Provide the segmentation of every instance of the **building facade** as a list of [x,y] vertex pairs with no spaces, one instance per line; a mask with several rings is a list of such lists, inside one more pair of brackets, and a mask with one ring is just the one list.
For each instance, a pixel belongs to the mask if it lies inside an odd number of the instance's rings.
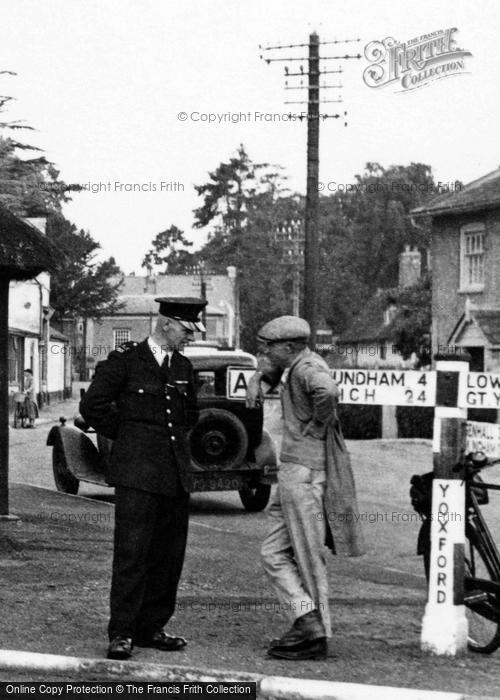
[[[118,300],[122,307],[111,316],[106,316],[98,320],[80,319],[74,323],[72,350],[74,368],[82,379],[91,377],[97,363],[106,358],[110,351],[128,341],[140,341],[153,332],[158,312],[158,304],[154,301],[156,297],[168,296],[189,297],[202,297],[202,283],[207,301],[204,320],[207,331],[204,340],[222,347],[239,347],[239,315],[237,282],[234,268],[228,268],[228,275],[193,274],[177,275],[138,276],[130,275],[123,278]],[[196,334],[196,340],[202,340],[201,334]]]
[[472,371],[500,372],[500,170],[496,170],[453,193],[440,196],[411,213],[416,217],[432,217],[431,259],[433,280],[432,303],[432,343],[433,353],[449,354],[467,351],[471,358],[470,367]]
[[[43,272],[32,279],[21,281],[11,281],[9,287],[8,332],[8,384],[11,408],[13,408],[15,395],[24,390],[24,369],[30,369],[33,375],[33,383],[40,407],[54,399],[65,398],[71,394],[71,372],[67,338],[50,327],[50,319],[52,312],[49,301],[50,293],[50,277],[48,273]],[[38,218],[25,220],[37,228],[40,233],[45,234],[45,219]]]

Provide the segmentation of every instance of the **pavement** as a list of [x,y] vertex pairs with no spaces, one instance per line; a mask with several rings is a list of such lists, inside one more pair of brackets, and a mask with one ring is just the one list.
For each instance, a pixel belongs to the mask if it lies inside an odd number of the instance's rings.
[[[2,621],[0,628],[0,681],[46,680],[157,679],[250,678],[257,682],[262,697],[274,697],[406,700],[421,698],[447,700],[477,697],[500,697],[500,652],[490,657],[471,655],[449,659],[430,657],[419,650],[419,632],[426,590],[418,568],[406,572],[405,559],[394,566],[376,569],[376,561],[348,560],[331,564],[332,598],[337,624],[333,650],[327,661],[291,663],[266,658],[265,651],[270,637],[287,623],[273,611],[274,598],[254,559],[265,524],[265,514],[247,514],[231,505],[220,507],[225,520],[209,511],[201,495],[196,497],[186,563],[174,620],[190,641],[186,651],[172,657],[153,650],[136,650],[129,665],[118,667],[104,660],[114,507],[109,497],[89,498],[58,493],[51,488],[12,482],[10,486],[11,512],[20,520],[0,523],[0,554]],[[43,408],[36,430],[43,426],[43,436],[62,414],[69,419],[76,413],[78,398]],[[26,452],[20,441],[32,440],[34,431],[15,430],[12,462]],[[367,445],[374,473],[377,450],[385,455],[399,447],[372,442]],[[371,508],[383,508],[383,487],[376,478],[377,489]],[[397,552],[397,543],[377,533],[376,539]],[[402,528],[385,529],[390,537],[402,537]],[[352,448],[358,461],[365,447],[353,444]],[[406,491],[407,474],[402,474]]]

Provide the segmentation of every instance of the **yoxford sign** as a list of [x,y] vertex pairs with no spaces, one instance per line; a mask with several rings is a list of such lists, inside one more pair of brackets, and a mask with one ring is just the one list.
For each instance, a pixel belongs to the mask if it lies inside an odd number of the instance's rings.
[[371,405],[394,405],[431,406],[435,405],[436,387],[436,372],[427,372],[391,370],[342,370],[332,370],[332,376],[339,386],[340,390],[340,403]]

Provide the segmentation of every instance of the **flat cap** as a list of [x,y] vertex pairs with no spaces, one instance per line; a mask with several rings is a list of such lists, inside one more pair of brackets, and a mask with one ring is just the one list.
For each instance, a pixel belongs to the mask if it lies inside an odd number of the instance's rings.
[[296,316],[291,316],[285,315],[274,319],[265,324],[258,332],[258,339],[269,341],[294,340],[308,340],[310,336],[310,327],[307,321]]
[[160,304],[159,313],[163,316],[177,320],[187,329],[193,331],[205,331],[204,324],[198,319],[199,315],[207,304],[207,301],[200,298],[190,297],[161,297],[154,300]]

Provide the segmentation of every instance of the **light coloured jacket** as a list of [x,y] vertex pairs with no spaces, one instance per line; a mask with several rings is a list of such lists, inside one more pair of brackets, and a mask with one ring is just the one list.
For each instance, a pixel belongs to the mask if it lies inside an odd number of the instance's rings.
[[326,469],[326,486],[324,496],[324,516],[327,523],[327,543],[334,553],[339,555],[358,556],[365,552],[358,507],[354,478],[347,449],[342,434],[336,411],[339,390],[332,378],[329,367],[319,355],[305,348],[297,357],[287,373],[282,391],[282,401],[284,422],[281,461],[298,463],[313,469]]
[[325,439],[328,424],[336,420],[336,408],[339,392],[337,385],[333,380],[328,365],[320,356],[306,348],[297,357],[288,371],[281,394],[284,421],[282,445],[280,458],[282,462],[293,462],[315,469],[325,469],[326,463]]

